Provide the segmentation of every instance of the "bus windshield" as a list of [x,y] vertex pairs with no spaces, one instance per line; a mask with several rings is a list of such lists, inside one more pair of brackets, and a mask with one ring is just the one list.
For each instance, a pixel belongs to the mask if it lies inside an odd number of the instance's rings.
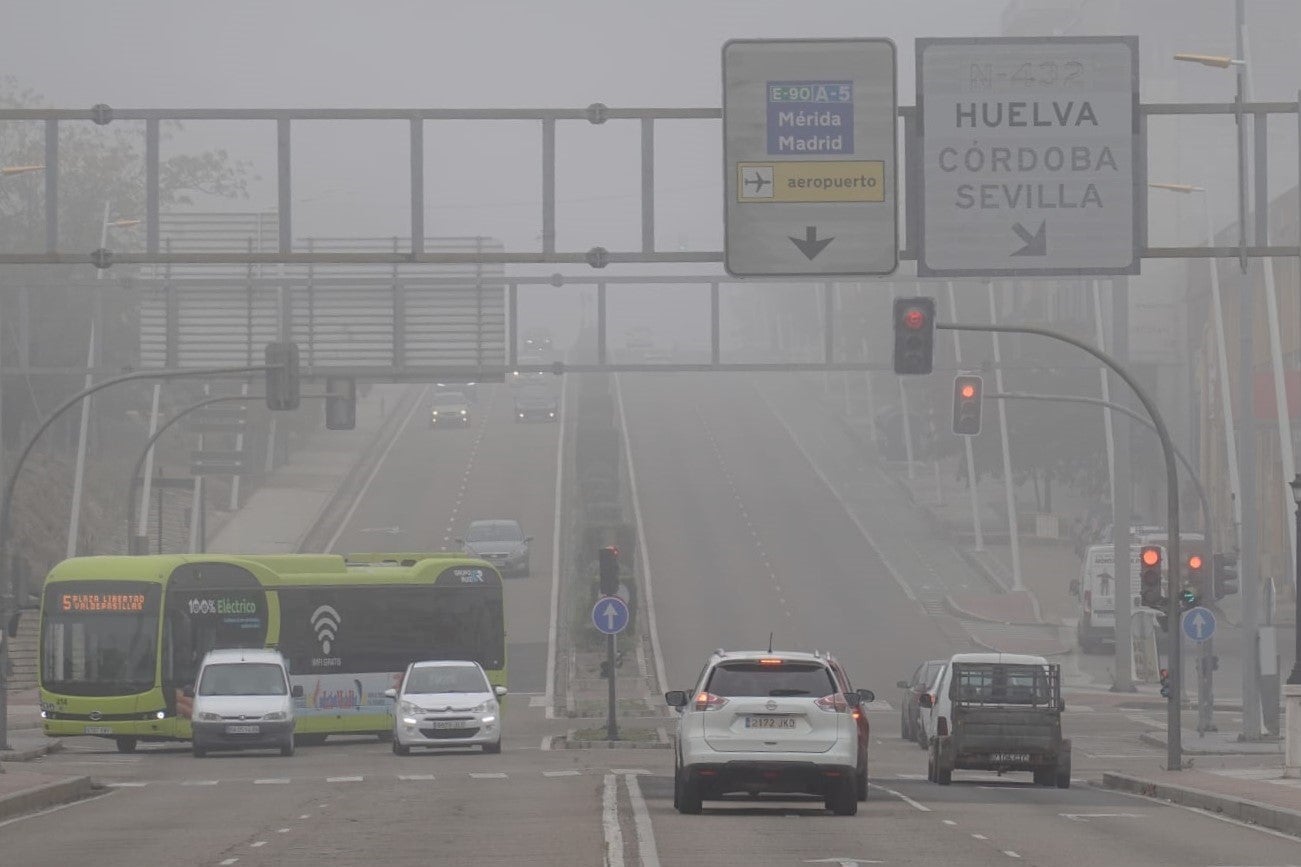
[[62,582],[46,587],[43,612],[41,680],[45,689],[65,695],[101,696],[143,693],[155,686],[161,586],[145,582],[121,581],[95,581],[91,582]]

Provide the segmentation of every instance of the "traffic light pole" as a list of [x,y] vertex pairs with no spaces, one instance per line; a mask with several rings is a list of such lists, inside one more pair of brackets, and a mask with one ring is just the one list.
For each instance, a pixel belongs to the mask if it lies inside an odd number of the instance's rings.
[[[1200,643],[1198,662],[1198,713],[1197,732],[1217,731],[1213,720],[1213,673],[1216,665],[1212,638]],[[1098,406],[1120,413],[1152,430],[1156,427],[1147,419],[1127,407],[1104,400],[1079,396],[1014,393],[995,393],[987,395],[990,399],[1014,399],[1074,403]],[[1183,466],[1189,480],[1193,486],[1201,507],[1206,547],[1214,562],[1215,549],[1212,516],[1208,499],[1194,468],[1185,455],[1172,444],[1176,457]],[[1215,577],[1213,567],[1205,573],[1208,578],[1200,589],[1206,598],[1215,599]],[[1171,568],[1181,568],[1181,564],[1172,563]]]
[[[1109,355],[1081,340],[1054,330],[1031,326],[997,325],[970,325],[951,323],[937,323],[935,328],[945,330],[1026,334],[1040,336],[1066,343],[1089,353],[1111,369],[1131,388],[1149,415],[1161,442],[1166,472],[1167,490],[1167,553],[1170,564],[1181,564],[1179,550],[1180,540],[1178,482],[1175,449],[1167,427],[1156,405],[1129,372]],[[1167,769],[1182,770],[1182,749],[1181,704],[1177,688],[1167,701]],[[1180,594],[1169,592],[1168,619],[1172,633],[1169,656],[1169,668],[1172,681],[1177,684],[1181,682],[1181,642],[1178,631],[1180,620]]]
[[[4,570],[0,582],[0,629],[8,630],[15,613],[14,607],[16,590],[9,548],[12,500],[17,480],[26,460],[43,433],[68,410],[80,404],[85,398],[111,386],[125,382],[148,379],[165,380],[194,377],[249,373],[266,370],[266,365],[249,366],[137,371],[106,379],[83,390],[67,400],[52,412],[31,436],[22,450],[6,480],[0,507],[0,570]],[[0,640],[0,749],[8,749],[7,696],[7,640]]]

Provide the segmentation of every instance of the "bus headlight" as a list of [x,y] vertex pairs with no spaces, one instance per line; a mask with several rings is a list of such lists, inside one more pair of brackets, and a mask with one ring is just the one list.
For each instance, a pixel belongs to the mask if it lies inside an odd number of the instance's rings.
[[155,713],[155,718],[159,720],[163,720],[166,716],[166,712],[164,710],[160,710]]

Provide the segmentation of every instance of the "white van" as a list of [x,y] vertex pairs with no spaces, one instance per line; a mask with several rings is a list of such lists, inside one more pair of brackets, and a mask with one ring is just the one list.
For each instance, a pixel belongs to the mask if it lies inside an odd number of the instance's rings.
[[290,756],[294,753],[295,700],[304,694],[301,686],[290,686],[285,660],[278,651],[266,649],[223,649],[210,651],[203,659],[194,688],[185,690],[193,699],[192,718],[192,747],[195,758],[202,758],[211,750],[234,750],[256,748],[278,748],[282,756]]
[[[1114,547],[1110,544],[1100,544],[1087,547],[1079,578],[1071,583],[1071,591],[1078,605],[1077,638],[1080,648],[1086,653],[1099,652],[1104,642],[1114,643],[1117,576],[1114,560]],[[1140,559],[1142,544],[1133,544],[1130,549],[1130,575],[1131,611],[1141,606],[1141,570]]]

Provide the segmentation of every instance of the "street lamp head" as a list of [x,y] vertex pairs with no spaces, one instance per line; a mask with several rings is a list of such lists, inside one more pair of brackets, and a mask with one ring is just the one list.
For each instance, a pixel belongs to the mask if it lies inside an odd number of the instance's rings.
[[1293,495],[1294,501],[1297,505],[1301,505],[1301,474],[1298,474],[1289,484]]
[[1232,66],[1246,66],[1245,60],[1221,55],[1209,55],[1190,53],[1176,53],[1173,58],[1178,61],[1191,62],[1218,68],[1228,68]]
[[1188,184],[1172,183],[1150,182],[1148,184],[1149,188],[1165,190],[1183,194],[1191,194],[1197,192],[1205,192],[1205,188],[1198,186]]

